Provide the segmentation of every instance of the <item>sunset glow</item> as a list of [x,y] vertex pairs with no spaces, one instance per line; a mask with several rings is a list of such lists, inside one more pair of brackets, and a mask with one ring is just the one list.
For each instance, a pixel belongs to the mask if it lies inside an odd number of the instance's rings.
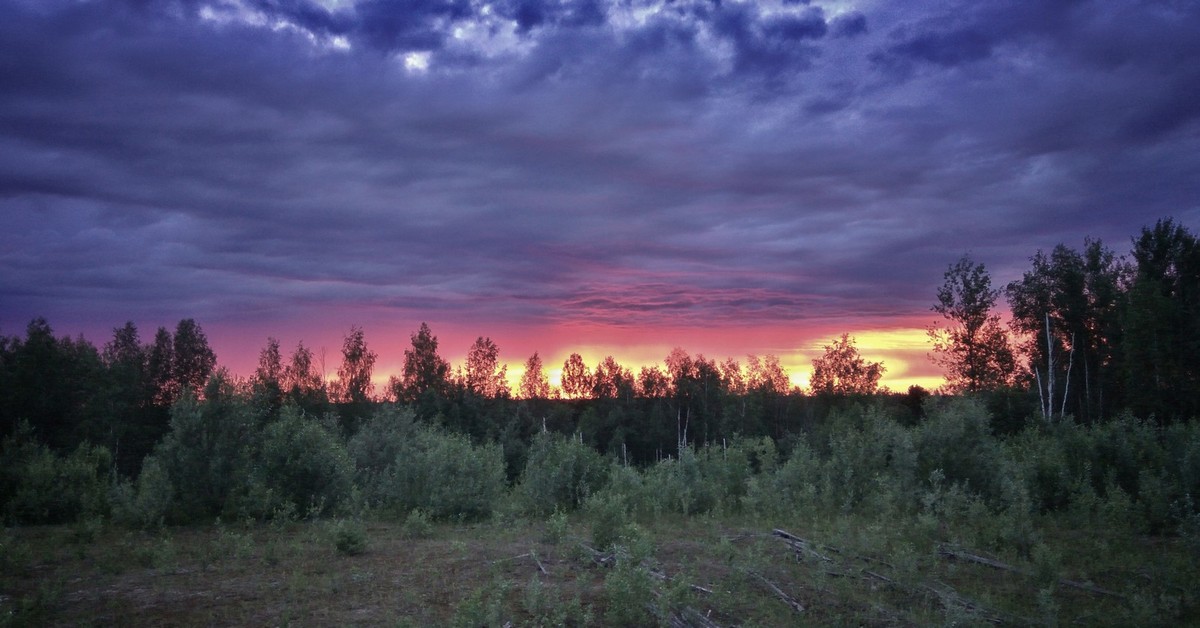
[[0,0],[0,105],[0,335],[19,335],[32,318],[45,317],[58,335],[82,335],[101,347],[126,320],[137,324],[142,341],[188,317],[202,325],[223,367],[247,377],[268,337],[279,338],[286,355],[301,341],[317,352],[327,379],[336,375],[344,333],[359,324],[377,357],[376,389],[401,370],[410,335],[426,320],[456,366],[477,336],[493,338],[515,384],[529,355],[539,351],[552,382],[568,354],[577,351],[591,368],[608,354],[635,373],[679,348],[717,360],[774,355],[801,389],[824,345],[849,332],[862,355],[887,367],[881,383],[895,391],[942,384],[924,332],[946,267],[966,252],[988,267],[995,289],[1020,278],[1034,252],[1099,238],[1123,254],[1129,235],[1167,215],[1194,229],[1200,224],[1200,120],[1185,59],[1200,58],[1200,10],[1188,2],[1153,11],[1131,0],[1108,3],[706,2],[470,3],[184,1]]

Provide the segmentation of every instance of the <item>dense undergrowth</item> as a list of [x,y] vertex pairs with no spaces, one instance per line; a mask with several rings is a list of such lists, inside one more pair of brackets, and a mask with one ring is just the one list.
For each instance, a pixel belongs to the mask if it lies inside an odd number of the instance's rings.
[[[803,596],[840,600],[808,619],[833,624],[848,613],[872,623],[953,623],[959,619],[1008,623],[1182,623],[1198,621],[1194,584],[1200,552],[1200,426],[1190,422],[1163,426],[1127,417],[1084,426],[1067,419],[997,437],[985,406],[967,398],[932,403],[923,422],[904,426],[873,405],[844,407],[816,427],[779,443],[764,437],[682,447],[650,465],[634,466],[601,454],[572,434],[537,432],[514,471],[504,448],[418,421],[406,407],[381,406],[346,439],[334,421],[309,416],[290,406],[268,421],[236,396],[216,394],[201,403],[187,397],[172,409],[171,429],[134,480],[114,476],[107,450],[85,445],[64,457],[19,432],[3,442],[0,493],[7,525],[59,523],[75,547],[129,542],[131,554],[150,553],[143,567],[172,563],[178,536],[224,521],[212,543],[230,542],[220,535],[244,534],[246,547],[223,552],[256,556],[266,566],[298,526],[308,526],[311,545],[368,560],[397,539],[429,544],[474,530],[475,538],[527,531],[514,545],[529,543],[574,575],[554,580],[545,572],[514,579],[492,573],[472,573],[433,620],[461,624],[644,624],[706,606],[727,623],[787,623],[796,619],[765,582]],[[46,547],[32,540],[38,535],[14,527],[4,534],[4,587],[25,592],[0,598],[5,621],[54,616],[54,591],[30,590],[26,574]],[[956,552],[991,556],[1013,569],[982,577],[987,602],[969,601],[953,583],[977,584],[945,557]],[[824,559],[800,568],[776,560],[777,540],[762,540],[776,527],[816,540],[808,549]],[[1103,589],[1100,601],[1061,584],[1067,580]],[[736,590],[754,590],[766,612],[747,606]],[[664,553],[687,556],[672,563],[678,577],[664,579]],[[300,543],[291,558],[313,557]],[[694,548],[686,535],[708,541]]]

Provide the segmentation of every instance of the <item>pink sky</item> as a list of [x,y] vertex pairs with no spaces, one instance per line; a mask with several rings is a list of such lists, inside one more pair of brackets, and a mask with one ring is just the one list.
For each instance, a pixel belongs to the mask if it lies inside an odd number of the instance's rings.
[[[900,392],[915,384],[931,389],[943,384],[943,373],[929,359],[930,345],[922,325],[932,319],[898,319],[872,324],[862,320],[847,324],[832,322],[803,328],[776,326],[733,328],[628,328],[591,324],[574,324],[536,328],[500,325],[490,330],[428,321],[439,342],[439,352],[454,366],[461,365],[472,342],[483,334],[498,344],[502,362],[507,363],[510,382],[517,383],[527,358],[537,351],[552,382],[556,383],[562,364],[571,353],[579,353],[591,368],[609,354],[636,373],[642,366],[661,365],[667,354],[675,347],[719,361],[731,356],[745,366],[747,355],[777,355],[794,384],[807,388],[812,361],[823,353],[823,347],[842,333],[851,333],[862,356],[871,361],[883,361],[887,370],[880,384]],[[254,326],[205,328],[220,364],[239,376],[252,374],[268,334],[280,340],[286,358],[300,340],[313,349],[319,361],[323,353],[326,376],[334,378],[341,360],[340,347],[350,324],[306,327],[300,324],[289,328],[259,329]],[[367,346],[378,355],[374,377],[379,391],[390,376],[402,371],[404,350],[410,347],[410,338],[420,321],[404,325],[363,325]]]

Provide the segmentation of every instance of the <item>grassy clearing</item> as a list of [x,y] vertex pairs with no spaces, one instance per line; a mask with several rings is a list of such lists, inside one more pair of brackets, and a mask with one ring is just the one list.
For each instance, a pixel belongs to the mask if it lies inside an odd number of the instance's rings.
[[[1139,625],[1200,623],[1194,586],[1198,574],[1194,552],[1183,539],[1104,534],[1046,519],[1038,522],[1043,541],[1028,555],[984,552],[952,543],[963,531],[923,527],[918,520],[895,523],[860,515],[769,520],[757,517],[665,515],[627,526],[611,551],[593,551],[591,514],[557,515],[544,522],[518,519],[469,524],[434,524],[415,537],[404,523],[357,523],[366,542],[360,553],[339,549],[346,523],[331,520],[281,524],[220,524],[140,533],[98,524],[15,528],[4,531],[0,597],[0,623],[11,625],[505,625],[654,625],[687,620],[687,625],[864,625],[1033,624]],[[946,548],[1004,563],[1016,572],[949,557]],[[801,540],[772,535],[779,527]]]

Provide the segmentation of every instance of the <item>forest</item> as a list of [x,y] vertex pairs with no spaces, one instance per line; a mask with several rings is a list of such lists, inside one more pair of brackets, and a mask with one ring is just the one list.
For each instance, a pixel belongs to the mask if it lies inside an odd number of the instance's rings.
[[[461,367],[452,369],[427,323],[412,333],[401,373],[377,391],[371,380],[376,357],[359,326],[346,333],[336,378],[324,379],[310,348],[267,339],[254,375],[236,378],[220,367],[199,323],[189,318],[145,341],[133,321],[99,348],[83,338],[58,337],[44,318],[30,322],[23,336],[0,336],[0,514],[5,524],[0,555],[0,623],[19,625],[121,620],[141,624],[380,623],[420,625],[723,625],[1000,623],[1154,625],[1200,622],[1195,583],[1200,570],[1200,242],[1184,226],[1165,218],[1134,236],[1127,256],[1097,240],[1034,253],[1022,278],[995,288],[985,266],[966,256],[948,265],[943,285],[931,289],[930,355],[947,373],[942,389],[880,390],[885,364],[863,359],[849,334],[833,339],[813,365],[810,390],[796,389],[774,355],[716,360],[675,348],[660,365],[633,372],[609,356],[593,367],[571,354],[555,387],[536,353],[512,390],[495,342],[479,336]],[[167,591],[189,590],[208,601],[180,605]]]

